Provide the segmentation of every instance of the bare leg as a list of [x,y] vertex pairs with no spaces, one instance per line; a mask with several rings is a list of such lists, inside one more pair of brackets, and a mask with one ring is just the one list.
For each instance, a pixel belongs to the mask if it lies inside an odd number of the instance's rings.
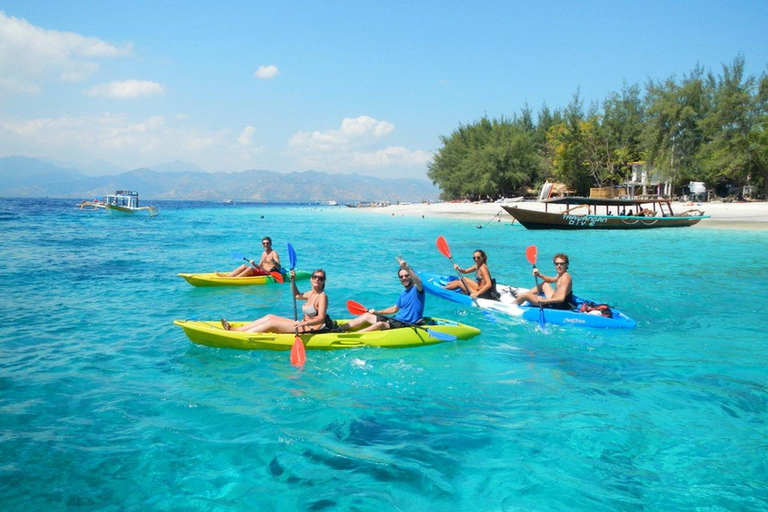
[[527,301],[533,305],[538,305],[540,297],[540,293],[543,292],[545,298],[551,298],[554,294],[555,290],[547,283],[541,283],[536,287],[519,294],[515,301],[515,303],[519,305]]
[[357,332],[366,332],[389,329],[390,327],[389,323],[385,321],[378,321],[363,329],[361,329]]
[[270,314],[235,330],[245,332],[252,332],[256,333],[261,332],[279,332],[288,333],[294,331],[294,320]]
[[246,272],[250,273],[250,267],[247,265],[243,264],[228,274],[227,277],[243,277]]
[[351,320],[345,324],[341,324],[340,327],[343,331],[347,331],[354,330],[358,327],[365,324],[373,324],[377,322],[376,315],[369,313],[365,313]]
[[[459,289],[463,292],[469,294],[477,291],[478,286],[476,282],[471,280],[464,279],[454,280],[449,283],[443,288],[449,290]],[[464,285],[465,281],[469,287],[471,291],[469,293]]]

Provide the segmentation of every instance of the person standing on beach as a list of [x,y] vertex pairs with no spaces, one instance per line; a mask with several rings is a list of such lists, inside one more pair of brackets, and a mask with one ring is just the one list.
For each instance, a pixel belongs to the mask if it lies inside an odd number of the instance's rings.
[[[400,267],[398,271],[398,276],[405,289],[401,293],[395,305],[381,310],[370,309],[365,313],[339,326],[344,331],[350,331],[367,324],[360,332],[365,332],[405,327],[412,324],[417,324],[422,321],[425,304],[425,292],[420,278],[402,257],[397,257]],[[396,314],[395,318],[389,318],[382,315]]]
[[[516,298],[515,302],[519,305],[526,301],[533,305],[547,308],[568,310],[573,309],[573,294],[572,289],[573,285],[571,276],[568,271],[569,259],[567,255],[563,253],[557,253],[553,259],[557,274],[556,276],[546,276],[540,273],[537,267],[533,266],[533,275],[543,281],[536,287],[519,294]],[[555,287],[554,290],[550,283],[554,283]]]
[[239,267],[228,274],[227,277],[246,277],[251,276],[266,275],[272,272],[280,272],[281,268],[280,259],[278,254],[272,247],[272,241],[269,236],[265,236],[262,240],[262,244],[264,249],[257,266],[254,260],[250,260],[251,266],[244,264]]

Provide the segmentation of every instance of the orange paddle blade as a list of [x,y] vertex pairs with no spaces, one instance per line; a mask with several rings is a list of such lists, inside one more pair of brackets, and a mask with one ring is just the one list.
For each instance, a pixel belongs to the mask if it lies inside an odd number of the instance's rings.
[[450,259],[452,257],[450,249],[447,242],[442,235],[438,237],[436,243],[438,250],[445,256]]
[[270,272],[270,274],[274,279],[277,283],[284,283],[284,279],[283,275],[278,272]]
[[529,262],[530,263],[534,266],[536,265],[537,259],[537,249],[536,245],[531,245],[526,248],[526,257]]
[[305,348],[301,339],[297,334],[295,340],[290,353],[290,360],[292,365],[299,367],[304,366],[306,359],[306,353]]
[[347,307],[348,311],[352,314],[359,315],[367,312],[367,308],[361,304],[357,302],[352,300],[347,300]]

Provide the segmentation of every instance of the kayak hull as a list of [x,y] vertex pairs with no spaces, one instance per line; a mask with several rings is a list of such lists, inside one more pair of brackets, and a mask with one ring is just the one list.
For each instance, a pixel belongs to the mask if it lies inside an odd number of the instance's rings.
[[[261,285],[274,284],[278,282],[271,275],[240,277],[228,277],[219,275],[219,273],[179,273],[178,275],[194,286],[199,287],[238,286]],[[309,279],[311,273],[304,271],[296,271],[296,281]],[[290,283],[290,275],[284,275],[284,283]]]
[[[405,348],[432,345],[445,341],[431,336],[426,329],[406,327],[406,328],[382,330],[362,333],[355,332],[304,334],[299,335],[307,350],[329,350],[364,347]],[[253,333],[224,330],[219,321],[208,321],[174,320],[174,323],[182,328],[189,339],[194,343],[211,347],[249,350],[254,349],[288,351],[292,348],[295,338],[294,333]],[[480,329],[453,321],[435,318],[425,318],[424,328],[455,336],[459,340],[467,340],[480,334]],[[230,322],[233,328],[240,327],[248,322]],[[339,320],[340,325],[348,320]]]
[[[442,287],[457,277],[418,272],[425,290],[432,295],[466,306],[477,306],[484,309],[519,317],[527,321],[539,323],[541,312],[537,306],[515,305],[512,290],[524,291],[527,289],[497,284],[497,289],[501,295],[501,299],[497,301],[486,299],[477,299],[476,303],[468,295],[456,290],[447,290]],[[545,323],[557,325],[569,325],[594,328],[629,329],[636,327],[636,322],[615,308],[611,308],[612,318],[596,314],[584,313],[574,310],[563,310],[543,308]],[[589,299],[574,296],[574,301],[577,307]]]

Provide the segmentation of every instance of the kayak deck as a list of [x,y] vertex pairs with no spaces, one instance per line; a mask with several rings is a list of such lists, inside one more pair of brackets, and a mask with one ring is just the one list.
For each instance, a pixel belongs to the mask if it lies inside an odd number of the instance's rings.
[[[300,334],[299,336],[307,349],[329,350],[369,346],[373,347],[402,348],[431,345],[444,342],[443,340],[433,337],[426,329],[455,336],[459,340],[467,340],[480,334],[480,330],[465,324],[437,318],[425,318],[424,329],[409,327],[367,332],[334,332],[315,334]],[[180,326],[191,341],[198,344],[214,347],[242,349],[291,350],[296,336],[292,333],[254,333],[225,330],[219,321],[174,320],[174,324]],[[248,322],[230,322],[231,327],[237,328]],[[349,320],[339,320],[338,324],[344,324]]]
[[[448,276],[425,273],[419,273],[426,291],[432,295],[467,306],[477,306],[484,309],[519,317],[532,322],[540,322],[540,314],[539,306],[523,305],[515,304],[515,293],[522,293],[528,289],[506,285],[497,284],[497,290],[501,295],[500,300],[480,299],[474,301],[466,294],[458,290],[448,290],[442,287],[458,278],[454,276]],[[571,325],[596,328],[607,328],[630,329],[636,327],[636,322],[617,309],[611,307],[612,318],[598,314],[585,313],[577,310],[563,310],[548,308],[543,308],[545,323],[560,325]],[[574,301],[577,308],[584,302],[592,302],[574,295]]]
[[[211,272],[213,273],[179,273],[178,275],[194,286],[201,287],[226,286],[238,286],[261,285],[274,284],[278,282],[272,275],[266,275],[242,277],[227,277],[225,273]],[[312,273],[304,271],[296,271],[296,280],[305,280],[309,278]],[[285,274],[284,279],[284,283],[290,283],[290,275]]]

